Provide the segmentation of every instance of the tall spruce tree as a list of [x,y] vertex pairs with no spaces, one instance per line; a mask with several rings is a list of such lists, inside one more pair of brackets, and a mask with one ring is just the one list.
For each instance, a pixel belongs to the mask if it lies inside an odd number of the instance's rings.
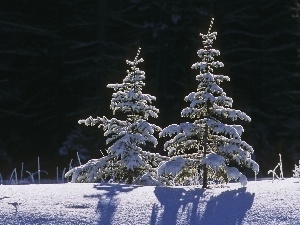
[[[143,150],[141,146],[145,146],[149,142],[156,146],[158,141],[153,135],[155,131],[161,131],[160,127],[150,123],[147,121],[149,116],[156,118],[160,110],[150,104],[157,99],[154,96],[142,93],[142,88],[145,84],[145,72],[140,70],[137,66],[139,63],[144,62],[142,58],[138,59],[140,52],[140,48],[133,62],[126,60],[126,63],[130,65],[131,70],[127,70],[127,75],[121,84],[108,84],[107,88],[112,88],[117,92],[113,93],[110,107],[113,111],[114,116],[118,112],[126,115],[126,120],[119,120],[115,118],[108,119],[104,116],[95,118],[90,117],[84,120],[78,120],[79,124],[84,124],[87,126],[93,126],[97,124],[105,131],[104,135],[109,137],[106,142],[109,146],[107,150],[108,155],[98,160],[91,160],[84,165],[74,168],[67,173],[66,176],[72,176],[72,182],[91,182],[97,179],[103,179],[109,177],[117,182],[136,183],[143,175],[148,174],[147,177],[151,179],[150,173],[155,171],[154,168],[162,157],[158,154],[154,154]],[[152,184],[156,183],[153,177]]]
[[[212,48],[212,45],[217,36],[217,32],[210,32],[214,21],[212,20],[207,34],[200,34],[204,47],[197,52],[201,61],[192,65],[192,69],[199,69],[200,73],[195,77],[199,84],[196,92],[192,92],[183,100],[190,102],[190,106],[182,110],[181,117],[188,117],[195,120],[191,123],[182,123],[179,125],[174,124],[167,127],[160,133],[161,137],[169,135],[170,136],[176,134],[172,139],[166,142],[164,146],[165,150],[169,152],[169,155],[178,155],[182,153],[190,153],[186,150],[196,150],[196,153],[190,154],[190,158],[195,159],[199,159],[199,165],[202,175],[203,188],[207,188],[208,178],[219,179],[226,182],[231,179],[239,179],[242,185],[246,185],[247,181],[246,177],[234,167],[228,167],[229,163],[233,161],[240,165],[252,168],[255,173],[258,173],[259,167],[257,163],[251,159],[251,155],[254,151],[252,147],[244,141],[240,140],[243,131],[243,127],[239,125],[229,125],[221,122],[230,119],[234,121],[238,119],[244,120],[250,122],[250,117],[243,112],[231,108],[233,102],[232,98],[227,97],[223,89],[219,86],[221,82],[230,80],[228,76],[213,74],[213,69],[224,66],[222,62],[215,61],[214,57],[219,55],[220,51]],[[181,169],[185,168],[184,162],[180,164]],[[183,158],[186,158],[186,154]]]

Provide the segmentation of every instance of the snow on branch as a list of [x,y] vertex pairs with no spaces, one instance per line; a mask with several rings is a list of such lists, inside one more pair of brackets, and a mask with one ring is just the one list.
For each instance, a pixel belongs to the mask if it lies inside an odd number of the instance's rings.
[[160,176],[164,174],[169,175],[171,175],[175,177],[182,169],[185,165],[185,161],[182,157],[178,156],[171,158],[169,161],[165,162],[161,162],[159,166],[158,167],[157,171],[157,175]]
[[227,174],[227,176],[229,180],[233,179],[235,180],[239,180],[239,182],[240,182],[242,186],[246,186],[247,184],[247,177],[240,172],[237,168],[233,167],[227,167],[226,165],[225,170]]
[[206,157],[204,157],[201,161],[202,166],[204,163],[205,165],[210,167],[216,171],[221,167],[224,167],[225,165],[225,158],[222,156],[212,152],[213,153],[209,153]]
[[211,128],[214,133],[219,134],[219,133],[223,134],[228,135],[232,138],[240,140],[242,138],[240,137],[243,130],[242,126],[232,125],[230,125],[224,124],[220,122],[213,119],[204,119],[203,122],[206,123],[209,128]]
[[238,118],[246,121],[251,122],[251,118],[245,113],[239,110],[232,109],[221,107],[217,107],[219,108],[215,108],[214,111],[217,115],[222,116],[226,118],[228,118],[232,120],[233,121],[237,120]]
[[100,122],[101,120],[102,119],[98,117],[95,119],[90,116],[91,117],[86,118],[88,119],[83,119],[78,121],[78,124],[85,124],[87,126],[93,126]]
[[105,172],[105,166],[106,168],[107,164],[111,157],[107,156],[99,159],[92,159],[87,162],[87,163],[78,167],[75,167],[70,170],[65,174],[65,178],[71,177],[71,182],[76,183],[74,182],[79,183],[94,182],[100,179],[103,183],[106,175],[107,177],[108,175],[106,170]]

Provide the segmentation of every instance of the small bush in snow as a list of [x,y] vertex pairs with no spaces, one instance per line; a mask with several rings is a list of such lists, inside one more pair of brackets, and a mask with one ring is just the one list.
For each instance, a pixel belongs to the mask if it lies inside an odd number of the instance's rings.
[[[269,170],[268,173],[268,174],[272,173],[273,176],[272,177],[273,182],[275,177],[278,179],[283,179],[283,174],[282,163],[281,154],[279,154],[280,161],[279,162],[273,170]],[[276,170],[279,166],[280,171],[280,175],[279,176],[276,174]]]
[[299,163],[298,167],[295,163],[295,169],[293,171],[293,177],[296,178],[300,178],[300,161],[299,159]]

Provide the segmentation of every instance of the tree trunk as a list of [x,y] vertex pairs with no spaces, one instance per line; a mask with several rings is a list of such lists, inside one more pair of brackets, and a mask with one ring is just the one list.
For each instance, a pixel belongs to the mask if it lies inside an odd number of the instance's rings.
[[[207,147],[208,131],[208,127],[206,124],[204,137],[203,150],[203,158],[205,158],[207,153]],[[203,166],[203,183],[202,188],[207,188],[207,175],[208,171],[207,169],[206,162]]]

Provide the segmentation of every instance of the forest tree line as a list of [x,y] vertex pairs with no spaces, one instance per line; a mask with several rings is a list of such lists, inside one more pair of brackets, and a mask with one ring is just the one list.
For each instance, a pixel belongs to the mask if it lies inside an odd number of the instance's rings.
[[[0,138],[0,172],[4,173],[20,166],[22,161],[29,167],[34,167],[36,163],[34,159],[40,156],[46,170],[56,164],[61,167],[66,167],[71,158],[75,158],[77,150],[84,160],[101,156],[98,149],[105,149],[105,140],[100,130],[96,128],[86,128],[77,124],[77,120],[91,116],[113,116],[109,108],[112,91],[106,88],[106,84],[121,82],[127,69],[125,60],[133,58],[139,46],[143,49],[141,55],[145,61],[140,68],[146,72],[145,91],[158,98],[154,105],[160,110],[159,117],[150,121],[163,128],[171,124],[181,122],[180,111],[188,105],[182,98],[196,88],[195,71],[191,70],[191,64],[197,60],[196,52],[202,45],[199,33],[207,31],[210,19],[215,18],[213,30],[218,32],[218,38],[214,46],[221,51],[220,59],[226,66],[217,72],[231,77],[231,81],[223,85],[227,95],[234,99],[234,107],[247,113],[252,119],[251,123],[242,124],[245,130],[244,138],[255,150],[255,160],[259,164],[263,176],[279,162],[278,153],[282,154],[284,167],[287,175],[291,175],[293,166],[300,158],[300,150],[299,87],[300,83],[299,64],[299,7],[296,2],[281,0],[266,1],[258,0],[239,0],[223,1],[219,0],[153,1],[138,0],[116,1],[101,0],[85,1],[78,0],[36,1],[2,1],[0,9],[0,114],[1,121]],[[158,147],[149,151],[164,153],[162,140]]]

